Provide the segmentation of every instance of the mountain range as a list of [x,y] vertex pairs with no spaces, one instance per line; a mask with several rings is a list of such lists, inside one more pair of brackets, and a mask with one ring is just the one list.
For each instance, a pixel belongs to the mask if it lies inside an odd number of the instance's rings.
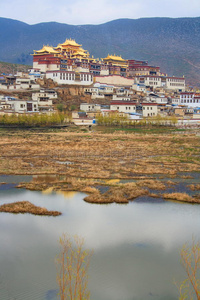
[[66,38],[70,38],[75,39],[77,43],[82,44],[82,47],[87,50],[96,58],[101,58],[106,57],[108,53],[111,54],[121,55],[124,59],[148,60],[150,65],[160,66],[162,71],[166,73],[170,76],[185,76],[187,84],[200,86],[200,17],[195,18],[152,18],[130,19],[120,19],[97,25],[71,25],[53,22],[42,23],[31,25],[15,20],[4,18],[0,18],[0,61],[25,64],[32,64],[32,56],[33,50],[38,50],[42,48],[43,44],[55,46],[59,43],[63,43]]

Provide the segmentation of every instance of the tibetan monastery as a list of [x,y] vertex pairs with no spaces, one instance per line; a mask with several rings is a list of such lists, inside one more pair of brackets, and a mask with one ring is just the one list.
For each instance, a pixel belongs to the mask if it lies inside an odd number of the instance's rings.
[[[126,85],[124,82],[132,80],[138,80],[139,84],[142,84],[148,80],[148,85],[153,87],[167,85],[167,76],[160,73],[160,67],[149,66],[147,61],[129,60],[124,60],[121,56],[113,55],[108,55],[107,57],[100,59],[95,59],[91,57],[88,51],[83,49],[81,45],[74,40],[70,39],[66,39],[65,42],[58,44],[56,48],[48,45],[43,47],[41,50],[34,50],[33,57],[33,68],[38,70],[48,78],[50,78],[60,84],[76,84],[89,85],[95,81],[112,84],[115,76],[115,81]],[[185,80],[182,78],[178,78],[178,81],[173,79],[169,79],[171,89],[176,89],[178,88],[184,90]]]
[[[127,60],[123,59],[121,56],[113,55],[109,55],[105,58],[100,59],[95,59],[91,57],[88,51],[83,49],[82,45],[78,44],[75,40],[70,39],[66,39],[65,42],[58,44],[56,48],[48,45],[43,47],[41,50],[34,50],[33,57],[33,68],[38,69],[45,74],[48,71],[66,71],[64,70],[71,71],[75,70],[79,72],[89,72],[97,76],[116,75],[127,77],[133,75],[137,72],[137,75],[147,75],[148,70],[152,71],[153,67],[149,67],[146,62]],[[153,69],[154,75],[158,75],[159,69],[158,67]],[[140,72],[144,64],[147,72]]]

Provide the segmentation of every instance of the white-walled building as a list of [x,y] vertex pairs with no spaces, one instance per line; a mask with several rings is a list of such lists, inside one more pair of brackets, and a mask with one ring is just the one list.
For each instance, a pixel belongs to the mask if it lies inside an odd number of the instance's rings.
[[46,77],[47,79],[51,79],[56,82],[60,85],[64,84],[67,85],[92,85],[93,83],[93,76],[91,73],[87,73],[83,72],[84,73],[80,73],[73,71],[47,71],[46,73]]
[[91,95],[91,99],[103,99],[106,97],[104,96],[109,96],[113,94],[114,90],[114,86],[105,85],[103,84],[96,83],[92,86],[94,87],[88,87],[84,89],[85,93]]
[[183,77],[166,77],[166,80],[165,87],[170,90],[176,90],[184,92],[185,90],[185,78]]
[[105,97],[104,93],[97,87],[88,87],[84,89],[84,90],[86,94],[90,94],[91,95],[91,99],[104,99]]
[[200,107],[200,94],[196,94],[191,92],[185,92],[180,94],[180,105],[184,105],[186,106],[195,108],[196,107]]
[[97,104],[86,103],[82,103],[81,105],[80,103],[80,110],[83,111],[87,112],[92,111],[100,111],[101,109],[101,105]]
[[45,75],[41,74],[40,69],[31,69],[29,72],[29,77],[32,81],[36,81],[38,79],[43,78],[43,76]]
[[96,75],[94,78],[94,81],[98,83],[110,85],[119,86],[127,86],[131,87],[133,85],[134,81],[135,80],[131,78],[127,78],[119,75],[100,76]]
[[38,92],[36,92],[32,93],[32,100],[37,100],[42,98],[45,99],[43,98],[47,99],[46,98],[50,99],[54,100],[52,99],[57,99],[57,92],[55,90],[51,89],[42,89]]
[[145,86],[149,86],[153,88],[154,89],[160,87],[162,87],[169,90],[173,90],[185,92],[185,78],[183,77],[172,77],[160,76],[146,75],[144,76],[136,76],[135,79],[135,83],[138,84],[144,84]]
[[171,104],[176,105],[180,105],[180,97],[176,96],[177,97],[173,96],[175,97],[171,97]]
[[115,94],[117,95],[114,94],[112,98],[113,101],[131,101],[131,98],[125,95],[122,95],[122,96]]
[[146,93],[146,86],[143,84],[135,83],[132,85],[132,89],[136,91]]
[[123,101],[119,100],[121,101],[111,101],[110,106],[110,110],[112,111],[116,111],[126,113],[135,113],[136,111],[136,104],[135,102],[127,101]]
[[94,87],[89,87],[85,88],[85,92],[91,94],[95,93],[98,94],[103,95],[101,94],[106,95],[112,95],[114,91],[114,86],[110,85],[102,84],[98,83],[94,83],[93,86]]
[[143,117],[152,117],[157,116],[158,112],[158,107],[157,103],[150,103],[146,102],[148,103],[140,103],[140,104],[136,106],[136,111],[137,113],[141,113]]
[[[112,95],[114,92],[114,86],[112,85],[102,84],[98,84],[99,85],[99,89],[100,93],[104,94],[105,95]],[[96,87],[98,85],[96,84],[95,84]]]
[[116,110],[120,112],[132,114],[130,113],[136,113],[144,117],[152,117],[157,115],[158,113],[158,105],[155,103],[145,103],[137,104],[136,102],[130,101],[112,101],[110,104],[110,110],[112,111],[116,111]]
[[8,103],[8,101],[0,99],[0,112],[4,111],[2,112],[8,112],[12,111],[12,107],[11,103]]
[[167,104],[168,102],[167,96],[166,98],[164,95],[159,95],[150,93],[147,97],[146,95],[146,100],[150,102],[153,102],[159,104]]
[[49,89],[42,89],[38,92],[32,93],[32,100],[37,101],[38,103],[38,107],[39,111],[52,111],[53,109],[53,99],[57,99],[57,92],[53,90]]
[[97,87],[93,87],[95,86],[91,87],[84,88],[85,93],[88,94],[98,94],[99,92],[99,88]]
[[12,107],[13,112],[18,113],[27,113],[38,112],[38,103],[37,101],[29,100],[12,99],[7,101],[8,104],[11,104],[11,109]]

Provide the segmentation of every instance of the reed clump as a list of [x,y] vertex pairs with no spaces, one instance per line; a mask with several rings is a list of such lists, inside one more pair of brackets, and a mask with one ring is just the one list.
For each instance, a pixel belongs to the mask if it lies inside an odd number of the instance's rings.
[[94,190],[92,194],[84,198],[85,202],[95,203],[99,203],[103,204],[107,203],[117,203],[126,204],[130,201],[140,196],[147,195],[148,193],[147,189],[142,189],[138,187],[137,187],[136,183],[132,182],[128,183],[122,184],[120,184],[117,186],[113,186],[109,188],[109,190],[104,193],[100,193],[100,191],[96,189]]
[[98,192],[98,190],[96,188],[88,186],[86,186],[86,187],[81,189],[81,192],[90,193],[92,194]]
[[84,199],[85,202],[97,204],[106,204],[113,203],[113,200],[110,199],[105,197],[104,195],[100,194],[100,192],[99,191],[95,191],[97,192],[93,193],[86,197]]
[[45,208],[36,206],[28,201],[21,201],[19,202],[12,203],[6,204],[4,204],[0,206],[0,212],[13,213],[15,214],[24,213],[22,214],[27,213],[36,215],[51,216],[57,216],[61,215],[61,212],[55,211],[49,211]]
[[192,184],[187,186],[189,187],[189,188],[194,191],[200,191],[200,184]]
[[137,185],[139,186],[146,187],[150,189],[157,190],[165,190],[166,188],[165,184],[158,180],[150,180],[147,179],[143,180],[137,181]]
[[163,198],[166,200],[173,200],[182,202],[193,203],[199,203],[200,205],[200,200],[197,198],[192,197],[185,193],[169,193],[167,194],[163,194]]

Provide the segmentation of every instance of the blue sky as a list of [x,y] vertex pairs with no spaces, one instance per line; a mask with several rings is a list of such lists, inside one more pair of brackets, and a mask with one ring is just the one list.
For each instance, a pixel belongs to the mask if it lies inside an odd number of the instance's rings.
[[130,18],[155,17],[196,17],[200,16],[200,0],[30,0],[0,0],[0,7],[1,17],[11,18],[25,22],[29,24],[36,24],[36,23],[53,21],[75,25],[86,24],[98,24],[120,18]]

